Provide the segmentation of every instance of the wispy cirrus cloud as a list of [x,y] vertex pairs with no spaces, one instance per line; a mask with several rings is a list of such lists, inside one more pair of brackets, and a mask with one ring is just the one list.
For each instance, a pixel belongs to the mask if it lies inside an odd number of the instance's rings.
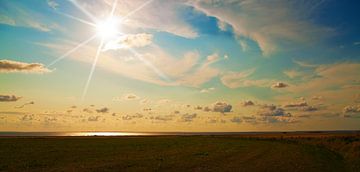
[[[286,40],[294,42],[308,42],[317,38],[321,37],[324,33],[329,31],[329,29],[321,26],[316,25],[309,21],[308,16],[301,11],[309,10],[305,3],[279,0],[275,1],[249,1],[245,0],[233,1],[217,1],[199,0],[197,1],[189,1],[188,3],[192,5],[195,9],[207,14],[205,15],[216,17],[221,23],[225,23],[233,27],[236,34],[240,37],[246,37],[256,41],[265,57],[266,56],[282,48],[278,40]],[[223,30],[223,24],[218,26]]]

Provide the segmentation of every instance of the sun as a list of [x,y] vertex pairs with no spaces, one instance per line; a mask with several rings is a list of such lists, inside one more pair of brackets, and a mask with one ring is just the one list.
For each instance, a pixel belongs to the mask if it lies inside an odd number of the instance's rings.
[[120,33],[119,30],[120,25],[119,24],[119,20],[116,19],[116,17],[112,17],[105,20],[101,21],[96,24],[96,30],[97,36],[104,40],[112,39],[116,38],[116,36]]

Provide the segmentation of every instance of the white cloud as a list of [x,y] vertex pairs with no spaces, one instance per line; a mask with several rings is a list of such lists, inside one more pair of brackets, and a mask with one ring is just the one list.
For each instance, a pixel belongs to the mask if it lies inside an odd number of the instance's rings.
[[201,90],[200,89],[200,93],[208,93],[215,90],[215,88],[213,87],[209,87],[211,88],[205,88]]
[[13,26],[17,25],[16,24],[15,20],[8,16],[4,15],[1,15],[0,13],[0,23],[3,24]]
[[139,34],[129,34],[123,35],[116,39],[110,41],[106,43],[103,49],[103,51],[121,49],[143,47],[151,44],[152,42],[153,34],[141,33]]
[[253,86],[262,87],[269,87],[273,81],[266,79],[249,79],[248,77],[254,73],[255,72],[255,68],[251,69],[249,69],[244,71],[238,72],[228,72],[223,74],[220,78],[221,82],[226,86],[230,88],[249,87]]
[[302,10],[308,10],[303,4],[290,1],[252,1],[248,0],[240,1],[221,1],[199,0],[197,1],[189,1],[188,3],[195,7],[198,10],[203,12],[209,16],[215,17],[222,22],[228,24],[233,27],[234,30],[237,35],[249,38],[257,42],[264,55],[268,55],[279,49],[280,46],[278,40],[287,40],[295,42],[305,42],[313,39],[319,36],[324,29],[309,22],[308,22],[306,17]]

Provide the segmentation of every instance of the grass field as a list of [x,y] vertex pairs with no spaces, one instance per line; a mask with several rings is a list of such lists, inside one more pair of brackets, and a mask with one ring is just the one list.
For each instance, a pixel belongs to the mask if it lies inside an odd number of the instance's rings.
[[279,134],[278,135],[234,136],[161,136],[139,137],[6,137],[0,138],[0,171],[360,171],[360,135],[318,135],[306,136]]

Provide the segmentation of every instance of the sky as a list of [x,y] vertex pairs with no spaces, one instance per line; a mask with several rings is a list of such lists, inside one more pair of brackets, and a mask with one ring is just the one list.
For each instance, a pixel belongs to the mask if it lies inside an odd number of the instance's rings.
[[0,0],[0,131],[156,131],[215,132],[333,130],[360,130],[360,28],[360,2],[327,0],[294,1],[278,0],[269,1],[253,0],[134,0],[130,1],[120,0]]

